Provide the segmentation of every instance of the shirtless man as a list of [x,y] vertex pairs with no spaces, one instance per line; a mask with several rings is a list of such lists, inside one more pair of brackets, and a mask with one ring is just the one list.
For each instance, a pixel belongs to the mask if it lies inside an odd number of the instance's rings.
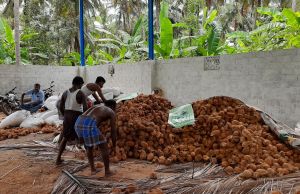
[[[88,100],[88,96],[93,95],[93,96],[96,100],[96,103],[99,104],[100,102],[104,102],[106,101],[105,97],[104,97],[101,89],[105,83],[106,81],[103,77],[99,76],[98,78],[97,76],[95,83],[89,83],[85,85],[81,88],[81,90],[85,95],[87,98]],[[100,95],[100,99],[99,97]],[[91,108],[91,105],[90,106]]]
[[62,96],[60,105],[59,109],[63,117],[63,130],[61,134],[62,139],[60,143],[59,152],[56,161],[56,165],[60,165],[62,163],[61,156],[63,152],[65,149],[67,142],[78,138],[77,137],[74,127],[76,121],[79,115],[80,115],[86,110],[87,110],[86,98],[82,91],[80,89],[82,86],[84,82],[82,77],[78,76],[77,76],[73,79],[72,83],[72,87],[64,92]]
[[81,142],[83,141],[87,152],[87,156],[90,164],[91,170],[91,174],[94,175],[99,171],[95,167],[94,163],[93,148],[97,146],[100,148],[105,168],[105,176],[109,176],[112,175],[109,166],[109,158],[108,145],[105,137],[101,132],[101,123],[107,120],[110,120],[111,132],[112,141],[114,150],[116,146],[116,135],[117,135],[115,119],[116,119],[115,108],[116,110],[116,102],[113,100],[108,100],[104,102],[105,106],[103,105],[97,105],[90,108],[80,116],[78,118],[75,125],[75,130]]

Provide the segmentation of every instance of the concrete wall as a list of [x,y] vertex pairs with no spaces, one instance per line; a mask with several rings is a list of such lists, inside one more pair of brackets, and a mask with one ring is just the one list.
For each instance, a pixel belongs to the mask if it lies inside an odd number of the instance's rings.
[[160,88],[164,91],[166,97],[177,105],[188,103],[197,100],[219,95],[224,95],[234,97],[240,99],[246,103],[264,110],[275,118],[293,127],[297,121],[300,121],[300,50],[295,49],[293,50],[287,50],[268,52],[220,56],[219,70],[204,70],[204,62],[205,58],[192,58],[178,59],[170,61],[157,61],[153,69],[154,81],[153,85]]
[[151,94],[151,82],[152,76],[151,78],[152,65],[155,62],[147,61],[131,64],[113,64],[114,70],[114,74],[111,76],[108,71],[110,65],[105,65],[95,66],[87,68],[87,73],[86,80],[89,82],[95,82],[96,76],[103,76],[107,81],[104,87],[119,87],[124,93],[128,93],[139,92],[146,94]]
[[24,65],[19,66],[13,65],[0,65],[0,94],[3,94],[10,90],[16,86],[17,88],[17,93],[20,94],[23,92],[33,88],[33,84],[37,82],[41,84],[42,88],[46,88],[49,87],[51,81],[54,81],[55,86],[54,90],[58,93],[63,92],[66,88],[70,87],[72,83],[72,79],[78,74],[78,67],[54,66],[39,66],[35,65],[33,66],[29,65],[23,66]]
[[89,67],[78,67],[56,66],[40,66],[36,65],[32,66],[0,65],[0,94],[3,94],[17,86],[17,92],[19,95],[23,92],[33,88],[33,84],[37,82],[41,84],[43,88],[47,88],[52,80],[55,81],[55,86],[54,90],[57,94],[61,93],[72,85],[72,79],[77,75],[82,76],[85,80],[85,82],[95,82],[96,76],[103,76],[107,81],[104,87],[119,87],[122,91],[127,93],[134,92],[138,92],[148,94],[151,92],[151,71],[153,62],[147,61],[133,64],[121,64],[123,65],[115,64],[114,66],[115,72],[112,77],[108,72],[109,65],[105,65]]
[[0,93],[2,94],[15,86],[18,86],[18,93],[32,88],[33,83],[40,82],[43,87],[47,87],[52,79],[56,86],[55,91],[62,92],[70,86],[72,78],[76,75],[80,75],[85,78],[86,82],[94,82],[96,77],[100,75],[104,77],[107,81],[106,87],[120,87],[125,93],[134,92],[140,92],[148,94],[156,87],[163,89],[165,96],[175,105],[179,105],[192,102],[196,100],[218,95],[224,95],[238,98],[250,105],[255,106],[265,111],[277,119],[282,121],[293,127],[297,121],[300,121],[300,50],[296,49],[278,51],[254,53],[234,55],[227,55],[212,59],[218,61],[217,65],[212,65],[203,57],[188,58],[164,61],[148,61],[131,64],[117,64],[113,65],[116,73],[112,76],[108,73],[109,65],[104,65],[84,68],[80,67],[44,66],[20,66],[0,65]]

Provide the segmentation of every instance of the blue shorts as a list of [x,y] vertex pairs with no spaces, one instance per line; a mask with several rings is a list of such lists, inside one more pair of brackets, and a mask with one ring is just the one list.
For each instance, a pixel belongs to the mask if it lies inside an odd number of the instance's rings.
[[104,140],[100,140],[100,136],[102,136],[103,137],[101,132],[99,128],[97,127],[97,123],[95,119],[91,117],[82,115],[80,115],[77,120],[75,124],[75,130],[79,139],[81,139],[82,138],[84,142],[84,145],[88,147],[91,147],[106,143],[106,140],[103,138]]

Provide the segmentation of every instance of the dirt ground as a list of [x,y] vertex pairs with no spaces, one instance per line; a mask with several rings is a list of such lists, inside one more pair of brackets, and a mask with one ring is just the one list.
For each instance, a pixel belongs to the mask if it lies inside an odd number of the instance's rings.
[[[14,150],[6,151],[0,150],[0,193],[3,194],[44,194],[51,193],[54,183],[61,174],[61,170],[65,167],[55,167],[55,160],[43,161],[28,156],[21,150]],[[120,181],[125,180],[127,181],[139,179],[148,178],[152,172],[154,172],[157,166],[151,164],[139,163],[133,160],[125,163],[117,163],[111,164],[111,169],[115,172],[114,176],[110,177],[110,180]],[[52,134],[38,134],[34,135],[32,134],[27,136],[16,139],[11,139],[3,141],[0,141],[0,145],[13,144],[31,143],[33,139],[36,140],[47,140],[54,137]],[[77,174],[88,177],[90,177],[90,168],[86,168]],[[104,168],[102,167],[100,172],[92,178],[104,178]],[[63,158],[73,158],[75,157],[73,153],[66,153]]]
[[[55,162],[55,158],[45,161],[26,155],[23,150],[6,150],[0,149],[0,194],[44,194],[51,193],[54,183],[61,174],[62,169],[66,166],[56,167]],[[158,166],[153,164],[138,163],[138,161],[130,160],[125,164],[123,162],[111,164],[111,168],[116,174],[109,179],[120,181],[124,180],[128,181],[136,179],[141,179],[149,177],[151,173],[155,171]],[[8,139],[0,142],[0,146],[18,144],[32,144],[34,140],[40,140],[44,141],[53,139],[53,134],[32,134],[16,139]],[[86,168],[77,174],[84,176],[90,177],[90,168]],[[63,159],[70,159],[75,158],[75,153],[68,152],[63,155]],[[104,175],[104,168],[99,172],[95,177],[103,179]],[[5,117],[0,113],[0,121]]]
[[[40,193],[48,193],[52,190],[52,186],[57,177],[60,173],[61,169],[55,167],[52,161],[46,162],[38,162],[27,156],[20,150],[0,150],[0,194],[23,193],[29,194]],[[49,139],[53,134],[42,134],[36,135],[30,134],[30,135],[16,139],[9,139],[4,141],[0,141],[0,145],[10,144],[18,144],[31,142],[34,139],[38,140]],[[0,121],[6,116],[2,113],[0,113]]]
[[[0,150],[0,193],[6,194],[17,193],[31,194],[50,193],[52,189],[54,183],[61,172],[61,168],[57,168],[54,164],[54,161],[38,161],[24,154],[22,150],[11,150],[7,151]],[[0,145],[9,144],[31,143],[32,139],[39,140],[43,140],[48,139],[53,136],[50,134],[44,135],[45,134],[32,135],[32,134],[25,137],[22,137],[18,139],[11,139],[0,142]]]

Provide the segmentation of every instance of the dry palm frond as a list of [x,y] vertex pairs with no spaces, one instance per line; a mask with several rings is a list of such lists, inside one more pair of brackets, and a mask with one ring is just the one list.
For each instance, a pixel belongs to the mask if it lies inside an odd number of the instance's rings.
[[224,194],[239,193],[248,194],[263,193],[269,193],[274,190],[279,191],[283,193],[294,193],[296,187],[300,187],[300,173],[295,173],[290,175],[281,177],[255,180],[249,180],[243,181],[237,176],[218,178],[202,177],[204,178],[191,180],[193,179],[185,180],[177,180],[173,183],[171,188],[170,185],[160,187],[165,190],[163,191],[166,193],[191,194],[189,193],[209,194],[220,193]]
[[[224,172],[220,166],[210,164],[203,167],[196,167],[193,172],[191,163],[182,166],[174,165],[174,172],[178,171],[184,173],[179,173],[166,177],[161,177],[155,180],[147,179],[136,180],[134,183],[140,191],[146,191],[159,186],[165,194],[220,194],[218,193],[227,194],[255,194],[259,193],[263,194],[267,194],[273,191],[279,191],[283,193],[295,193],[295,188],[300,186],[300,172],[280,177],[254,180],[243,180],[239,178],[239,175],[229,176],[225,175]],[[80,193],[84,191],[82,188],[86,188],[91,193],[110,193],[113,188],[119,188],[124,189],[133,181],[123,180],[117,182],[110,180],[104,180],[94,179],[90,177],[79,176],[71,175],[84,186],[79,185],[71,179],[65,175],[62,175],[56,183],[52,193],[60,193],[63,191],[68,194],[71,190],[74,193]],[[172,166],[158,169],[158,171],[171,172]],[[194,179],[191,178],[194,173]]]
[[56,182],[51,194],[55,194],[64,193],[68,194],[70,193],[83,194],[87,193],[87,189],[83,186],[81,184],[78,180],[68,173],[64,172]]

